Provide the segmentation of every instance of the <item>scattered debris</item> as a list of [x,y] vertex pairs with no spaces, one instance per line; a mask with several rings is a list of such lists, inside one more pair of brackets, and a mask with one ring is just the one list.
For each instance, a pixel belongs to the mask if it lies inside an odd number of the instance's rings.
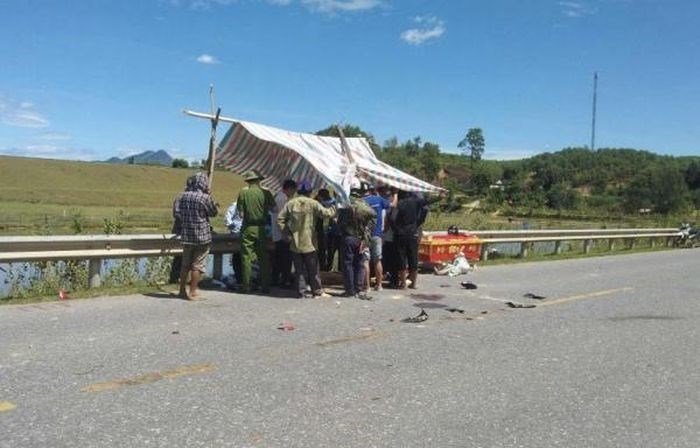
[[487,310],[483,310],[485,311],[481,311],[481,314],[485,314],[484,315],[489,313],[489,311]]
[[464,314],[466,310],[457,308],[449,307],[451,308],[445,308],[447,312],[456,313]]
[[442,284],[438,286],[441,288],[448,288],[452,286],[448,284],[447,284]]
[[170,333],[174,335],[178,335],[180,334],[179,330],[175,330]]
[[504,303],[511,308],[534,308],[537,306],[533,304],[525,304],[514,302],[509,301]]
[[443,299],[445,296],[441,294],[431,294],[415,293],[411,293],[409,296],[415,300],[438,301]]
[[523,295],[523,297],[530,298],[538,300],[543,300],[547,297],[529,292]]
[[295,330],[295,329],[294,325],[288,322],[283,322],[278,325],[277,329],[284,331],[291,331]]
[[67,291],[64,290],[64,289],[60,289],[58,293],[58,296],[60,300],[68,300],[69,298]]
[[462,282],[460,283],[463,288],[471,290],[477,289],[477,285],[472,282],[466,281],[467,282]]
[[428,315],[423,308],[422,310],[421,308],[421,312],[418,316],[403,319],[402,322],[407,323],[419,323],[423,322],[427,320],[429,316]]

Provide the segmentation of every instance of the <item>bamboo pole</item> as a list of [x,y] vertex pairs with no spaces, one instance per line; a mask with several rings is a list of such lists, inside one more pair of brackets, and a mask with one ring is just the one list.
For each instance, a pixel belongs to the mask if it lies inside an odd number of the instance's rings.
[[209,150],[207,162],[207,172],[209,180],[209,188],[211,192],[213,184],[213,176],[215,164],[216,152],[216,132],[220,116],[221,108],[218,108],[214,114],[215,103],[214,96],[214,87],[212,83],[210,86],[210,100],[211,114],[214,118],[210,118],[211,124],[211,132],[209,144]]

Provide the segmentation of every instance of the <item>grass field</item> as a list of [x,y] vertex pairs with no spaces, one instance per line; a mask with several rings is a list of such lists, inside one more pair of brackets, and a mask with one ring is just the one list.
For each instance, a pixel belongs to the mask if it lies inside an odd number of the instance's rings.
[[[138,165],[126,165],[0,156],[0,233],[7,235],[32,234],[72,234],[72,224],[77,219],[84,221],[85,233],[102,233],[105,219],[122,219],[129,232],[141,233],[153,231],[167,231],[171,225],[171,208],[174,198],[183,190],[186,179],[194,170]],[[217,171],[214,177],[213,198],[221,204],[223,210],[237,195],[244,183],[240,177],[231,173]],[[218,222],[214,225],[223,229],[223,223]]]

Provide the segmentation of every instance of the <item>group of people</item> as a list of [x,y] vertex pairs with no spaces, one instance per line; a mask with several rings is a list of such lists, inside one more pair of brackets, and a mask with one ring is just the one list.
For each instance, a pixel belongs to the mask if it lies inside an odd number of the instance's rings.
[[[225,213],[224,223],[240,241],[240,250],[231,256],[238,292],[249,293],[253,288],[253,269],[257,265],[257,285],[262,293],[268,293],[272,285],[292,289],[297,298],[325,296],[320,274],[322,270],[331,270],[338,252],[338,269],[343,272],[344,296],[369,299],[370,271],[374,272],[376,290],[381,290],[387,273],[389,285],[398,288],[415,288],[417,284],[418,262],[418,249],[421,227],[427,216],[429,204],[441,198],[425,198],[413,193],[358,183],[352,185],[349,203],[339,205],[326,189],[320,189],[312,199],[313,187],[308,181],[286,180],[276,195],[261,186],[264,177],[254,170],[243,174],[246,186]],[[198,282],[205,271],[212,235],[210,219],[218,215],[218,205],[212,199],[206,174],[199,172],[188,178],[186,188],[173,203],[174,232],[181,237],[183,244],[182,264],[179,273],[179,294],[183,299],[196,300]],[[271,251],[270,238],[275,245]]]

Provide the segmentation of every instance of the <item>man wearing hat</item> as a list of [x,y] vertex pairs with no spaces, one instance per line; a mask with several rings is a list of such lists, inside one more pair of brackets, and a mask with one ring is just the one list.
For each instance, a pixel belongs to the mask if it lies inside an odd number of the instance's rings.
[[312,296],[316,297],[325,295],[321,283],[318,257],[317,253],[318,243],[316,239],[315,225],[318,218],[332,218],[335,214],[335,207],[332,205],[327,208],[317,201],[309,197],[313,189],[308,181],[302,181],[298,186],[298,195],[287,202],[279,214],[277,220],[273,225],[277,225],[282,233],[289,237],[295,273],[295,286],[298,299],[306,296],[306,285],[310,286]]
[[241,239],[242,265],[242,284],[239,291],[245,293],[250,292],[251,285],[252,262],[255,255],[258,261],[260,286],[263,292],[269,292],[270,280],[269,258],[267,237],[265,228],[268,222],[269,214],[274,208],[274,200],[270,191],[262,188],[259,183],[265,178],[257,171],[251,170],[243,174],[244,180],[249,185],[240,192],[237,201],[238,211],[242,219]]

